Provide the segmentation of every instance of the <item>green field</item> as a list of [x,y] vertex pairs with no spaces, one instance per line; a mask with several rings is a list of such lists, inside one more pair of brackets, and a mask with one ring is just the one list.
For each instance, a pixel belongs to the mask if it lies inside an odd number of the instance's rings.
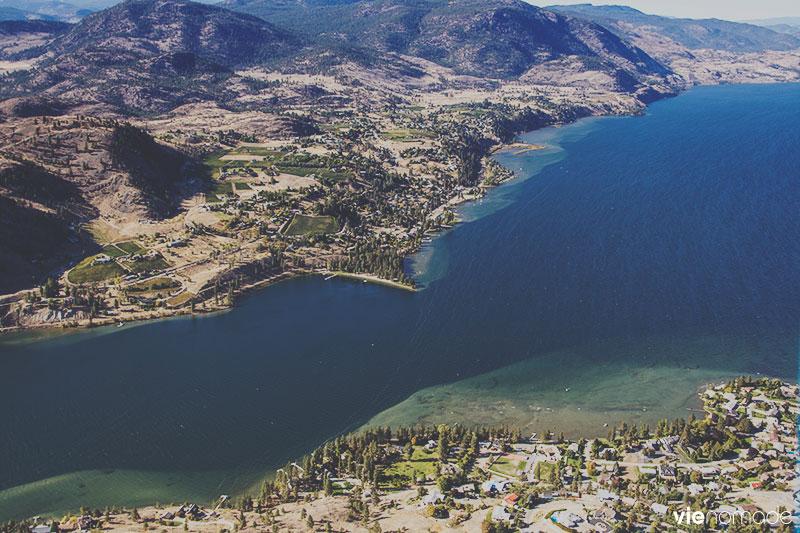
[[205,195],[207,203],[221,202],[217,195],[233,195],[233,185],[229,182],[225,182],[215,181]]
[[124,255],[128,255],[139,254],[145,253],[147,250],[141,246],[138,242],[134,241],[126,241],[128,242],[117,243],[115,246],[124,252]]
[[125,275],[126,271],[119,265],[113,261],[108,263],[96,265],[92,264],[97,255],[86,258],[82,261],[71,270],[68,275],[68,280],[72,283],[76,284],[97,282]]
[[517,476],[517,471],[523,469],[526,463],[525,461],[517,460],[512,460],[502,457],[493,464],[490,470],[509,476]]
[[317,216],[295,215],[285,232],[286,235],[294,236],[301,235],[327,233],[336,233],[339,229],[338,224],[334,218],[329,216]]
[[128,253],[122,250],[115,245],[107,245],[102,249],[102,253],[107,255],[112,258],[122,257],[123,256],[128,255]]
[[135,284],[127,288],[128,291],[133,292],[150,292],[171,289],[177,288],[181,286],[179,282],[173,279],[166,277],[161,277]]
[[540,462],[538,465],[538,477],[541,481],[550,482],[554,481],[556,477],[555,465],[550,463]]
[[221,160],[221,158],[231,152],[227,150],[222,150],[220,151],[213,152],[207,155],[203,162],[207,166],[213,168],[220,168],[226,166],[228,161]]
[[431,132],[425,130],[413,129],[399,129],[397,130],[391,130],[379,133],[382,139],[403,142],[409,142],[418,141],[424,139],[432,139],[436,136]]
[[161,257],[150,259],[144,258],[131,262],[126,263],[126,267],[135,273],[153,270],[163,270],[169,268],[171,265]]
[[391,484],[400,484],[413,482],[414,474],[423,477],[436,474],[436,464],[438,459],[438,455],[436,451],[429,452],[423,446],[415,446],[411,460],[400,461],[391,465],[382,472],[385,479]]
[[235,184],[235,187],[237,191],[242,190],[252,190],[251,186],[247,183],[242,181],[234,181],[233,184]]
[[307,176],[311,174],[317,174],[324,170],[324,167],[308,166],[294,166],[278,164],[276,166],[281,173],[291,174],[298,176]]

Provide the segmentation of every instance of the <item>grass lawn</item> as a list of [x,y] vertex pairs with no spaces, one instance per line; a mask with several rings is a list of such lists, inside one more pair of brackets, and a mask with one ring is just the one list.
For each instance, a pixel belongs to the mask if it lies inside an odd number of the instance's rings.
[[122,250],[114,245],[108,245],[103,248],[101,252],[106,255],[112,258],[122,257],[123,256],[128,255],[128,253]]
[[318,233],[336,233],[339,229],[338,224],[334,218],[329,216],[317,216],[295,215],[288,227],[285,233],[292,236],[303,235]]
[[413,481],[414,471],[419,476],[435,475],[438,456],[436,451],[430,452],[421,446],[415,446],[412,456],[411,461],[402,461],[392,464],[382,472],[384,478],[392,479]]
[[327,170],[324,166],[298,166],[283,164],[277,164],[276,166],[280,172],[304,177],[313,174],[318,174],[318,175]]
[[113,261],[108,263],[100,264],[93,264],[94,259],[99,256],[92,256],[83,260],[70,271],[68,275],[68,280],[72,283],[76,284],[97,282],[125,275],[126,271],[119,265]]
[[316,174],[321,180],[327,180],[335,182],[343,181],[348,179],[352,179],[355,175],[350,172],[335,172],[328,170],[324,170]]
[[234,181],[233,184],[235,184],[235,187],[237,191],[242,190],[252,190],[251,186],[247,183],[242,181]]
[[540,462],[538,467],[539,471],[539,479],[543,481],[547,481],[552,482],[555,476],[555,465],[550,463]]
[[140,282],[128,287],[127,290],[131,292],[147,292],[164,290],[177,288],[181,286],[180,282],[168,277],[160,277],[151,280]]
[[117,243],[116,247],[123,251],[125,255],[132,254],[141,254],[146,252],[147,250],[141,246],[138,242],[134,241],[126,241],[128,242]]
[[224,182],[216,181],[212,183],[211,187],[205,194],[207,204],[210,203],[221,202],[217,195],[233,195],[233,185],[229,182]]
[[214,168],[219,168],[224,166],[229,162],[221,159],[221,158],[230,152],[227,150],[221,150],[219,151],[213,152],[207,155],[203,162],[206,166]]
[[167,261],[160,257],[151,259],[143,258],[136,261],[126,263],[126,267],[133,272],[137,273],[154,270],[163,270],[168,268],[171,266]]
[[173,297],[166,300],[166,304],[170,307],[179,307],[189,302],[195,295],[195,294],[185,289],[184,291],[177,295]]
[[517,476],[517,471],[523,469],[526,463],[525,461],[519,460],[513,460],[503,457],[502,457],[493,464],[490,470],[509,476]]

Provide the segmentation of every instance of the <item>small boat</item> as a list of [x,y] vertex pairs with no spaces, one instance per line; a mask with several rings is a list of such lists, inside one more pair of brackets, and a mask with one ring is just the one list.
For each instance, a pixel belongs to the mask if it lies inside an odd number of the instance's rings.
[[124,323],[120,322],[121,323],[118,323],[116,327],[119,328],[124,326]]
[[565,388],[565,392],[569,392],[570,390],[570,388]]
[[604,423],[603,426],[604,427],[608,427],[608,423]]

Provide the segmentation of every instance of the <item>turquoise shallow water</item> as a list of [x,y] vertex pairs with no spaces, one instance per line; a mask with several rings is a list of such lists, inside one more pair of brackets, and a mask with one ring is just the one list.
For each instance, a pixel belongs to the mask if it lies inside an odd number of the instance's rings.
[[271,469],[340,433],[373,421],[512,421],[536,431],[555,425],[570,433],[594,433],[600,421],[685,415],[701,383],[739,373],[762,373],[796,380],[798,323],[800,316],[800,152],[800,85],[704,87],[656,104],[642,117],[592,119],[525,135],[526,140],[548,144],[549,150],[497,157],[522,177],[492,191],[484,200],[460,208],[465,223],[437,238],[407,265],[426,288],[416,294],[341,279],[299,278],[247,296],[235,310],[223,314],[36,338],[13,336],[0,338],[0,519],[80,507],[206,499],[246,489]]

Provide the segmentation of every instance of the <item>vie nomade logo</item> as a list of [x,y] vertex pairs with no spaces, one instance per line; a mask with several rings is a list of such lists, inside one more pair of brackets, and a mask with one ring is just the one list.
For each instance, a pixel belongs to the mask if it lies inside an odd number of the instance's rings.
[[726,526],[736,523],[747,525],[755,524],[757,525],[766,524],[770,526],[787,525],[792,523],[792,513],[788,511],[779,512],[775,511],[770,511],[766,513],[759,511],[754,512],[744,511],[710,511],[707,513],[700,511],[693,511],[688,507],[679,513],[673,510],[673,516],[678,525],[682,524],[689,525],[691,524],[700,525],[704,524],[713,517],[717,524]]

